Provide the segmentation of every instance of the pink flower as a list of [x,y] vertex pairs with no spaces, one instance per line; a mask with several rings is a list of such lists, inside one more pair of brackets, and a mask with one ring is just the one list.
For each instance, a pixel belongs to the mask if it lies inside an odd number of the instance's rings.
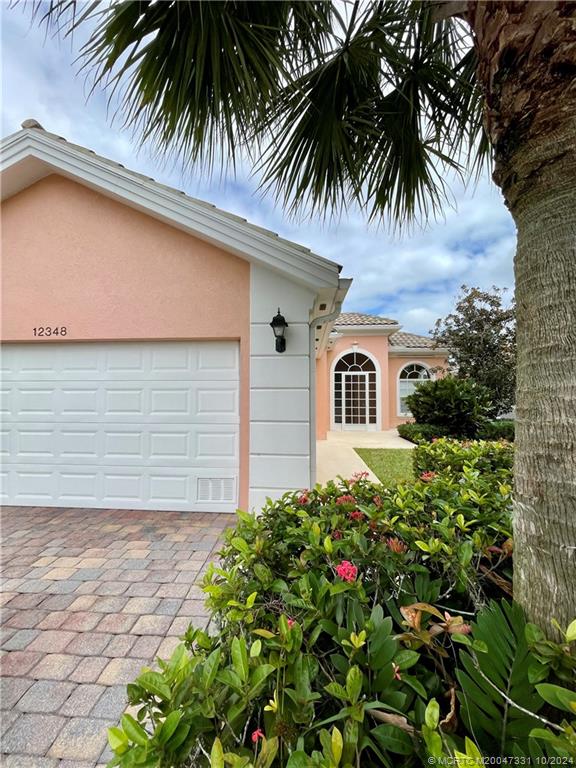
[[253,743],[257,743],[259,739],[261,739],[265,737],[265,735],[262,730],[258,728],[258,729],[254,730],[251,735],[251,739]]
[[287,618],[287,622],[289,630],[290,628],[291,630],[295,623],[295,620],[291,618]]
[[353,496],[348,494],[337,498],[335,503],[338,505],[351,504],[356,504],[356,500]]
[[369,473],[366,471],[358,471],[360,472],[356,472],[352,475],[351,482],[353,483],[357,482],[361,480],[369,477]]
[[341,531],[336,529],[332,533],[332,538],[336,540],[338,540],[342,539],[342,533]]
[[425,482],[428,482],[432,480],[436,475],[436,473],[432,471],[426,471],[428,472],[424,472],[420,475],[420,479]]
[[355,510],[351,512],[350,511],[349,518],[352,520],[363,520],[364,518],[364,514],[359,510]]
[[352,582],[356,580],[358,573],[357,567],[350,562],[345,560],[340,563],[335,569],[338,576],[345,581]]
[[393,663],[393,673],[394,679],[398,680],[402,680],[399,666],[395,663]]
[[378,495],[377,495],[373,497],[373,502],[377,507],[381,507],[382,505],[382,500],[380,496]]
[[297,500],[298,504],[303,505],[308,504],[309,502],[309,498],[307,494],[306,493],[302,493],[298,498]]

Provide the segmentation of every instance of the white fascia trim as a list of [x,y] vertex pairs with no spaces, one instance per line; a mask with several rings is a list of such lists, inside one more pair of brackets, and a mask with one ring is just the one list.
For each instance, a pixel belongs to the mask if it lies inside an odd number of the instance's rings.
[[388,336],[400,330],[401,326],[399,324],[393,325],[386,325],[372,326],[358,325],[354,326],[348,325],[341,325],[335,324],[334,328],[339,333],[346,336],[350,335],[379,336]]
[[421,348],[413,347],[389,347],[389,356],[411,356],[416,355],[423,356],[446,356],[450,353],[446,348],[431,348],[425,347]]
[[316,289],[337,288],[339,280],[339,265],[314,254],[303,247],[285,240],[272,233],[248,223],[238,217],[221,211],[207,203],[202,203],[123,167],[38,129],[28,129],[14,134],[1,142],[0,161],[3,169],[7,170],[28,157],[32,156],[63,174],[79,179],[110,196],[131,205],[252,262],[258,263],[287,275],[293,280]]

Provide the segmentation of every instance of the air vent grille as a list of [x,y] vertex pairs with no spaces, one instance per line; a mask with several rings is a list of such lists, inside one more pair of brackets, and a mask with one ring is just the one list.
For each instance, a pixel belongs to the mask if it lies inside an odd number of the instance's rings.
[[198,478],[197,497],[199,502],[235,502],[235,480],[232,476],[225,478]]

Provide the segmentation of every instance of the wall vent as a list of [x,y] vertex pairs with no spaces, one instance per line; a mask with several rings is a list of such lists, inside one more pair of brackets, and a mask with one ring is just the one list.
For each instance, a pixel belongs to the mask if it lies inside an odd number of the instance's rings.
[[197,487],[197,496],[198,502],[235,502],[235,480],[232,476],[227,478],[198,478]]

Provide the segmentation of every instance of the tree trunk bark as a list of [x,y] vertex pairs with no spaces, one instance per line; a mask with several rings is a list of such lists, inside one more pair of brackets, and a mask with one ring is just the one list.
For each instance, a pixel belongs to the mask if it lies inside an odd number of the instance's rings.
[[564,629],[576,615],[576,2],[469,2],[469,20],[475,36],[479,79],[485,95],[485,125],[494,150],[495,177],[518,228],[518,242],[515,260],[518,347],[514,521],[514,595],[532,621],[540,625],[551,637],[557,634],[550,622],[555,618]]

